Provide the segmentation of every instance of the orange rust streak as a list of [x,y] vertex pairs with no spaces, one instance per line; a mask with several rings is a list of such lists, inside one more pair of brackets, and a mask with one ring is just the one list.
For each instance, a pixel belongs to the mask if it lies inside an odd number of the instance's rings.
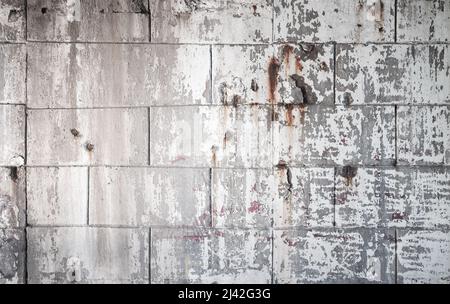
[[296,72],[298,75],[301,71],[302,73],[303,66],[301,62],[301,58],[298,56],[296,56]]
[[269,64],[268,70],[269,82],[269,99],[272,104],[275,103],[275,92],[277,87],[279,68],[280,70],[280,65],[279,60],[275,57],[271,57]]

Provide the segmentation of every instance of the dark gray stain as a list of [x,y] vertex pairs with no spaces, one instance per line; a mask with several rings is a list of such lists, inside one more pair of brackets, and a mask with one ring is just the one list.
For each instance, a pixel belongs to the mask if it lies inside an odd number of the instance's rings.
[[357,172],[357,168],[349,165],[347,165],[339,169],[339,175],[345,178],[347,186],[348,186],[352,185],[352,181],[355,176],[356,176]]
[[13,182],[17,183],[18,179],[19,179],[18,174],[18,168],[16,167],[9,167],[10,173],[9,175],[11,179]]
[[15,22],[20,18],[21,14],[18,10],[13,9],[11,10],[10,11],[8,17],[8,22]]
[[250,88],[251,88],[252,91],[257,92],[259,88],[259,87],[256,80],[254,79],[252,79]]
[[76,129],[74,128],[70,130],[71,134],[75,137],[79,137],[80,135],[79,131]]
[[304,77],[297,74],[290,75],[290,77],[295,83],[295,85],[301,92],[302,100],[298,100],[297,103],[308,104],[313,104],[317,103],[317,97],[313,89],[307,84],[306,83]]

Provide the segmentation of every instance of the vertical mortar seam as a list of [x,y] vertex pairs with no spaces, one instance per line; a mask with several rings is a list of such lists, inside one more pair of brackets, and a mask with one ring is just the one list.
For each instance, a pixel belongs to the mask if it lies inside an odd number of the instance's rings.
[[152,42],[151,32],[152,28],[151,23],[151,11],[150,0],[147,1],[148,5],[148,27],[149,31],[148,35],[149,43]]
[[271,35],[272,43],[274,43],[274,0],[272,0],[271,7],[271,26],[272,24],[271,29]]
[[398,284],[398,254],[398,247],[397,245],[398,241],[398,237],[397,228],[395,228],[394,231],[394,238],[395,244],[394,248],[395,252],[394,257],[394,280],[395,284]]
[[336,175],[337,171],[335,166],[333,169],[333,204],[333,222],[332,224],[333,228],[336,228]]
[[337,44],[335,41],[333,44],[333,102],[335,107],[336,105],[336,74],[337,66],[336,62],[337,62],[336,58],[337,48]]
[[151,277],[151,249],[152,241],[151,243],[152,237],[152,229],[153,228],[149,227],[148,232],[148,267],[148,284],[150,285],[152,284]]
[[273,286],[274,282],[274,231],[272,227],[271,232],[271,283]]
[[26,0],[24,2],[25,28],[24,38],[25,44],[25,88],[24,86],[25,94],[25,105],[24,110],[25,114],[24,147],[25,153],[24,157],[25,183],[24,187],[25,195],[25,206],[24,225],[25,223],[24,234],[24,278],[23,283],[28,285],[28,237],[27,233],[28,219],[28,180],[27,176],[28,174],[27,166],[28,144],[27,145],[28,137],[28,46],[27,42],[28,38],[27,18],[28,4]]
[[212,195],[213,189],[213,183],[212,181],[213,177],[212,168],[209,168],[209,203],[210,221],[210,225],[209,225],[212,229],[214,226],[213,207],[213,197],[212,199],[213,193]]
[[398,163],[398,123],[397,119],[398,111],[398,106],[396,105],[394,105],[394,147],[395,145],[394,154],[394,166],[396,167]]
[[212,105],[213,103],[213,75],[212,77],[213,69],[213,60],[212,49],[212,45],[209,45],[209,54],[210,60],[209,65],[209,83],[210,81],[209,88],[210,92],[209,93],[209,104]]
[[148,142],[147,145],[147,165],[150,166],[151,164],[151,130],[150,132],[151,126],[150,128],[151,120],[151,107],[150,105],[147,109],[147,134],[148,132],[147,137]]
[[90,185],[90,168],[88,165],[87,170],[87,207],[86,222],[88,227],[90,224],[90,216],[89,218],[90,212],[90,190],[91,192]]
[[397,43],[397,21],[398,23],[397,18],[397,0],[394,0],[394,42]]

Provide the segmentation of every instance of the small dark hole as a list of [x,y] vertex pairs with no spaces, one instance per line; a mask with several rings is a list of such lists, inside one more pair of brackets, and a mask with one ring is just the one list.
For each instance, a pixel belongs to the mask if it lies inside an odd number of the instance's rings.
[[383,26],[382,28],[381,26],[379,29],[379,32],[383,32],[384,30]]
[[43,7],[41,10],[42,14],[46,14],[48,10],[46,7]]

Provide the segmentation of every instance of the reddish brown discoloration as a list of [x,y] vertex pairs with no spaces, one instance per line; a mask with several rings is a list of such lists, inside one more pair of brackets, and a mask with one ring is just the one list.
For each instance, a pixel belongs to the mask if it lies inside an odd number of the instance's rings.
[[212,154],[211,159],[212,164],[215,168],[216,164],[217,158],[216,154],[217,148],[216,146],[212,146],[211,149]]
[[261,212],[263,210],[263,206],[260,202],[256,201],[252,201],[251,204],[252,205],[248,208],[248,212],[253,213]]
[[294,48],[290,45],[285,45],[283,48],[283,59],[285,62],[286,66],[289,66],[290,61],[290,57],[293,52]]
[[85,146],[86,150],[90,152],[92,152],[94,149],[94,145],[92,143],[88,142],[85,144]]
[[276,57],[272,57],[270,60],[268,69],[269,83],[269,101],[273,104],[276,102],[275,93],[277,87],[278,81],[278,75],[280,67],[280,63],[278,59]]
[[298,56],[296,56],[296,73],[298,74],[302,72],[303,68],[303,66],[301,62],[301,58]]
[[286,111],[285,115],[286,123],[288,126],[292,126],[293,125],[294,117],[292,112],[295,105],[289,104],[284,107],[286,107]]
[[302,104],[299,106],[300,112],[300,121],[303,126],[305,123],[305,116],[306,108],[304,104]]

